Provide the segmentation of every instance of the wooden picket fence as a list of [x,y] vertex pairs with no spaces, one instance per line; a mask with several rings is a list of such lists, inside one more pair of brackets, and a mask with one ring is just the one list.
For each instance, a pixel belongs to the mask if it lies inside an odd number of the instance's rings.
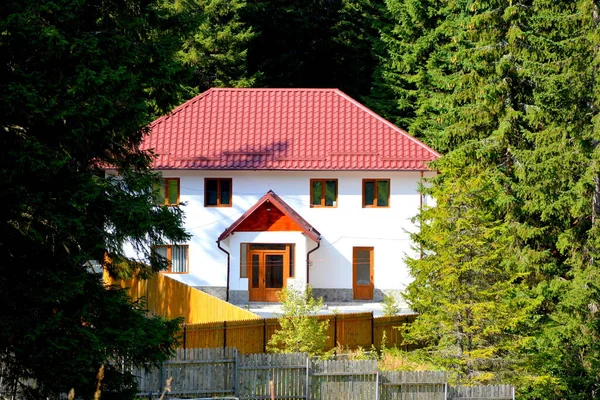
[[[320,321],[329,320],[326,348],[331,349],[338,345],[353,350],[360,347],[369,351],[373,345],[376,349],[380,349],[385,334],[385,343],[387,347],[403,347],[407,350],[411,348],[403,342],[401,325],[412,323],[416,319],[416,314],[384,317],[374,317],[373,312],[329,315],[321,315],[317,317]],[[276,330],[280,328],[279,318],[268,318],[266,319],[257,319],[194,324],[183,324],[181,346],[183,349],[199,347],[220,348],[235,347],[241,353],[245,354],[266,352],[267,343]]]
[[495,385],[493,386],[461,386],[449,387],[449,399],[457,400],[468,399],[515,399],[515,388],[510,385]]
[[379,371],[377,360],[350,360],[346,359],[324,360],[309,358],[304,353],[282,354],[239,354],[236,348],[217,349],[180,349],[173,359],[162,364],[161,368],[138,369],[134,371],[140,387],[139,397],[162,393],[165,380],[171,377],[171,396],[195,397],[230,396],[243,400],[271,399],[271,388],[276,399],[321,400],[355,399],[360,400],[461,400],[474,399],[514,400],[514,387],[505,385],[464,387],[466,386],[448,386],[446,373],[441,371],[400,372],[396,371]]

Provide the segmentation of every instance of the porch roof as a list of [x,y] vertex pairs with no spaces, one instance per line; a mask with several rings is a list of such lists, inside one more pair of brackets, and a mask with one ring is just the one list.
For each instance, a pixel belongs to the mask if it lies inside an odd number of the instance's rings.
[[274,192],[270,190],[253,206],[249,209],[239,218],[228,227],[219,237],[217,241],[222,241],[235,232],[237,228],[250,218],[263,205],[269,203],[275,207],[298,226],[300,231],[302,232],[311,239],[316,242],[320,241],[321,235],[316,229]]

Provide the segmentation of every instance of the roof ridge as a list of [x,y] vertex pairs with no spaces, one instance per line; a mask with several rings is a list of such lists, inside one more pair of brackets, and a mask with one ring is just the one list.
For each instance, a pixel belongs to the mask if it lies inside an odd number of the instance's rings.
[[217,91],[278,91],[282,92],[284,91],[288,92],[295,91],[315,91],[334,92],[340,89],[334,88],[212,88],[208,90]]

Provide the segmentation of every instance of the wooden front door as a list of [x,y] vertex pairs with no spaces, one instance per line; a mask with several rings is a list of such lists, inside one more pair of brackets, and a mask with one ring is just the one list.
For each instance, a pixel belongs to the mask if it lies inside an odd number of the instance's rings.
[[288,272],[286,267],[289,263],[289,253],[286,245],[286,250],[262,249],[250,249],[248,253],[248,265],[250,265],[249,276],[249,301],[278,302],[277,294],[286,284],[288,276]]
[[374,283],[373,262],[373,247],[353,247],[353,287],[354,299],[359,300],[372,300],[373,298]]

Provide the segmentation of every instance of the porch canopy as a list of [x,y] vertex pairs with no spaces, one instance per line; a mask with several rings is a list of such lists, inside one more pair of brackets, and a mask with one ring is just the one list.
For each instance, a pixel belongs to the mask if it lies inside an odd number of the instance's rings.
[[222,241],[237,231],[251,232],[272,231],[299,231],[317,243],[321,240],[321,234],[309,223],[274,192],[270,190],[252,207],[249,209],[220,235],[217,242]]

